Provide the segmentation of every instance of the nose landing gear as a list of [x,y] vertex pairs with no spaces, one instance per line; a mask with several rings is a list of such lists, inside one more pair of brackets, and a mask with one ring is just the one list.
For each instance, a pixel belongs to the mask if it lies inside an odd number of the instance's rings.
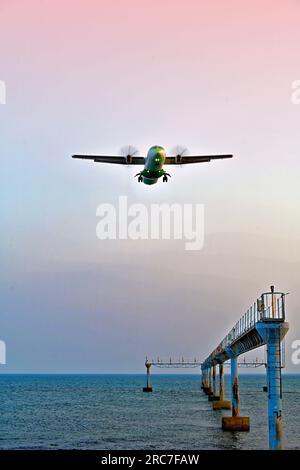
[[163,176],[163,182],[168,182],[168,177],[171,177],[171,175],[167,173],[166,172]]
[[138,182],[141,183],[143,182],[143,177],[141,173],[141,172],[135,175],[136,178],[138,175]]

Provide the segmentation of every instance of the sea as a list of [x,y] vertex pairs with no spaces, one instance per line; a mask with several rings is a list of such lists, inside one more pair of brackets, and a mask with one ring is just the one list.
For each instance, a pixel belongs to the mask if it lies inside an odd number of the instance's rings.
[[[143,393],[142,388],[145,384],[145,375],[0,375],[0,449],[53,449],[146,450],[235,449],[268,449],[267,404],[267,394],[262,390],[265,383],[265,375],[240,375],[240,416],[250,416],[250,432],[229,432],[221,430],[221,417],[230,414],[230,411],[213,411],[212,406],[200,388],[200,377],[196,374],[187,375],[179,374],[153,374],[151,378],[153,393]],[[287,449],[300,449],[300,375],[283,375],[283,447]],[[229,376],[225,376],[225,398],[229,398]]]

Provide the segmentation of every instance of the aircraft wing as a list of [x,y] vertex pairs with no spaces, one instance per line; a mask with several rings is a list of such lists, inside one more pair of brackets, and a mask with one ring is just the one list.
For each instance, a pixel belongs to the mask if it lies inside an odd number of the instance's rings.
[[141,156],[108,156],[100,155],[102,156],[92,155],[73,155],[72,158],[82,159],[87,160],[92,160],[95,162],[126,165],[143,165],[145,162],[145,158]]
[[179,165],[183,164],[200,163],[208,162],[212,160],[231,158],[234,156],[230,154],[225,154],[223,155],[218,155],[196,156],[189,156],[191,155],[183,156],[179,156],[181,155],[167,157],[165,161],[165,164],[170,164]]

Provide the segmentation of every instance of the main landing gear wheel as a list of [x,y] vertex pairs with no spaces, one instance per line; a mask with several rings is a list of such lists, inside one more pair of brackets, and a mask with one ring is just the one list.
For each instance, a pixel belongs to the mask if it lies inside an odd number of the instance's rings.
[[141,183],[143,182],[143,177],[140,175],[138,178],[138,182]]
[[168,182],[168,178],[165,174],[163,177],[163,182]]

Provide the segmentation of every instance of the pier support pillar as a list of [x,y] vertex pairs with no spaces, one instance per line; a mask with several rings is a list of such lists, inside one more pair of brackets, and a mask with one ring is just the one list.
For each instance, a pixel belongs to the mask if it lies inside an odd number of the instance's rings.
[[235,417],[239,415],[239,395],[238,374],[238,367],[237,358],[238,357],[234,356],[231,359],[231,386],[232,392],[231,390],[232,395],[231,399],[232,405],[232,417]]
[[211,369],[210,367],[206,367],[204,370],[205,376],[205,385],[203,389],[204,393],[206,393],[206,395],[212,395],[211,380]]
[[269,449],[282,449],[282,397],[281,356],[281,340],[283,339],[289,328],[288,323],[284,322],[269,321],[257,325],[256,327],[259,333],[265,341],[267,345],[267,381],[268,403],[268,417],[269,439]]
[[150,373],[151,363],[147,361],[146,361],[145,365],[147,373],[147,380],[146,387],[143,387],[143,392],[152,392],[152,387],[150,383]]
[[208,372],[208,387],[206,393],[209,397],[213,395],[212,384],[212,369],[213,368],[209,367]]
[[224,367],[222,363],[220,364],[219,365],[219,386],[220,400],[224,400]]
[[207,392],[206,391],[208,385],[207,384],[207,373],[206,368],[204,368],[202,369],[203,379],[203,392]]
[[203,391],[208,395],[210,392],[211,391],[209,381],[209,374],[208,370],[209,370],[207,367],[203,369],[204,377],[204,384]]
[[213,404],[213,408],[214,410],[227,409],[231,409],[231,404],[229,400],[224,400],[224,367],[222,362],[220,365],[219,363],[219,401],[214,402]]
[[205,386],[205,369],[201,368],[201,389],[204,390]]
[[209,396],[209,401],[219,401],[220,399],[220,397],[217,392],[217,388],[216,373],[216,365],[213,365],[213,373],[212,377],[213,379],[212,388],[213,394]]
[[249,431],[250,427],[250,421],[249,417],[243,417],[239,416],[239,396],[238,373],[238,369],[237,356],[230,351],[231,363],[231,397],[232,417],[222,417],[222,429],[232,431]]

